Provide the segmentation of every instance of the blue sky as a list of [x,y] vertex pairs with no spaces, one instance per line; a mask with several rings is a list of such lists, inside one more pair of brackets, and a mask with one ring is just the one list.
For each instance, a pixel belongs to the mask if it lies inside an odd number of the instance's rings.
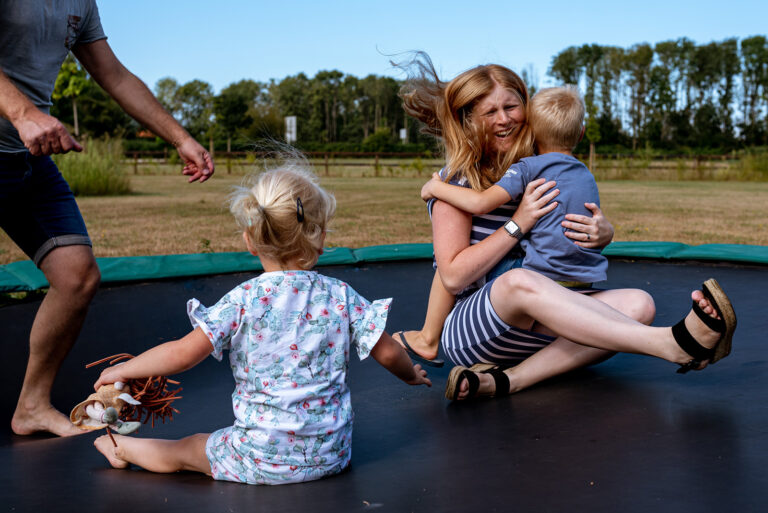
[[566,2],[558,0],[518,2],[514,1],[392,0],[386,2],[297,0],[279,2],[255,0],[223,0],[216,2],[193,0],[99,0],[99,10],[110,44],[124,64],[153,88],[158,79],[169,76],[183,83],[196,78],[210,83],[216,91],[243,78],[265,81],[303,72],[312,77],[318,70],[335,69],[360,77],[371,74],[401,77],[390,65],[388,55],[411,50],[426,50],[445,79],[475,65],[492,62],[506,65],[519,72],[526,68],[533,69],[540,86],[552,82],[546,73],[552,57],[567,46],[589,43],[626,47],[642,42],[654,43],[685,36],[698,43],[768,33],[768,4],[765,0],[735,1],[647,0],[643,2],[603,1]]

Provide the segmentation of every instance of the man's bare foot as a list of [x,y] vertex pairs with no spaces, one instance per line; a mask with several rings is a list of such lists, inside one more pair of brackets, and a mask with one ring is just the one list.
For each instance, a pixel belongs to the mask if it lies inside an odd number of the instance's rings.
[[50,403],[26,409],[22,404],[20,400],[11,422],[11,426],[14,433],[18,435],[29,435],[39,432],[47,432],[57,436],[73,436],[85,433],[85,431],[78,428],[72,424],[69,418],[54,408]]
[[404,332],[397,332],[391,336],[401,345],[403,345],[401,334],[403,335],[412,349],[420,356],[429,360],[434,360],[438,355],[438,351],[439,339],[431,342],[426,339],[422,331],[406,331]]
[[94,445],[98,451],[102,453],[107,459],[110,464],[113,468],[123,469],[129,467],[129,462],[121,458],[119,455],[122,452],[119,445],[119,441],[122,437],[121,435],[114,435],[115,440],[118,444],[116,448],[108,435],[103,435],[94,440]]

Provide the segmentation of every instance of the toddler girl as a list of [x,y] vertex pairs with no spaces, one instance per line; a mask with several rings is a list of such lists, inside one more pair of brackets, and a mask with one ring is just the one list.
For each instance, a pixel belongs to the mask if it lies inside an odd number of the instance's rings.
[[282,484],[313,480],[340,472],[351,462],[352,412],[347,376],[350,350],[353,346],[360,360],[370,356],[407,384],[432,386],[426,374],[384,330],[391,299],[369,302],[345,283],[311,270],[322,251],[327,225],[335,211],[335,199],[320,187],[316,177],[300,164],[288,165],[259,174],[252,187],[239,187],[231,197],[230,208],[241,230],[248,251],[260,258],[264,273],[236,287],[210,308],[195,299],[188,300],[187,309],[194,330],[181,339],[161,344],[122,364],[105,369],[94,386],[97,390],[101,385],[143,377],[175,374],[199,364],[209,353],[219,360],[227,349],[236,385],[232,396],[235,424],[210,434],[196,434],[180,440],[141,439],[116,435],[117,447],[104,435],[94,442],[113,467],[124,468],[132,463],[154,472],[199,471],[218,479],[255,484]]

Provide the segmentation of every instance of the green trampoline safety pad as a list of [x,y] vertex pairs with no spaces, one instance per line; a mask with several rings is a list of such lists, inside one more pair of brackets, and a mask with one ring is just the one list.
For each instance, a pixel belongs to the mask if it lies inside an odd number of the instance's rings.
[[[101,272],[103,284],[107,284],[243,272],[257,272],[263,270],[259,260],[247,252],[230,252],[129,257],[104,257],[96,259]],[[729,244],[709,244],[694,246],[673,242],[613,242],[602,253],[608,257],[671,260],[692,260],[768,264],[768,246],[756,246]],[[369,262],[428,259],[433,257],[432,245],[427,243],[372,246],[354,249],[343,247],[326,248],[318,261],[317,266],[345,265]],[[48,283],[41,271],[30,261],[21,261],[0,266],[0,293],[32,291],[48,287]]]

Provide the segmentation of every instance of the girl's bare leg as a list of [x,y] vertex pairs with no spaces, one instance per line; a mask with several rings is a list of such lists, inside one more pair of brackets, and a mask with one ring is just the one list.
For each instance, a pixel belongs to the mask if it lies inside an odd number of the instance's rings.
[[146,439],[117,435],[113,435],[117,444],[116,448],[106,434],[94,440],[94,445],[107,459],[114,468],[125,468],[132,463],[152,472],[165,473],[170,473],[183,470],[200,472],[208,475],[212,472],[205,451],[205,447],[209,434],[200,433],[178,440]]
[[[433,359],[437,357],[439,344],[444,322],[454,305],[455,297],[444,288],[438,272],[435,273],[430,291],[426,317],[421,331],[407,331],[403,333],[409,344],[419,355],[428,359]],[[398,339],[400,335],[396,334],[392,338]],[[401,340],[397,341],[402,344]]]

